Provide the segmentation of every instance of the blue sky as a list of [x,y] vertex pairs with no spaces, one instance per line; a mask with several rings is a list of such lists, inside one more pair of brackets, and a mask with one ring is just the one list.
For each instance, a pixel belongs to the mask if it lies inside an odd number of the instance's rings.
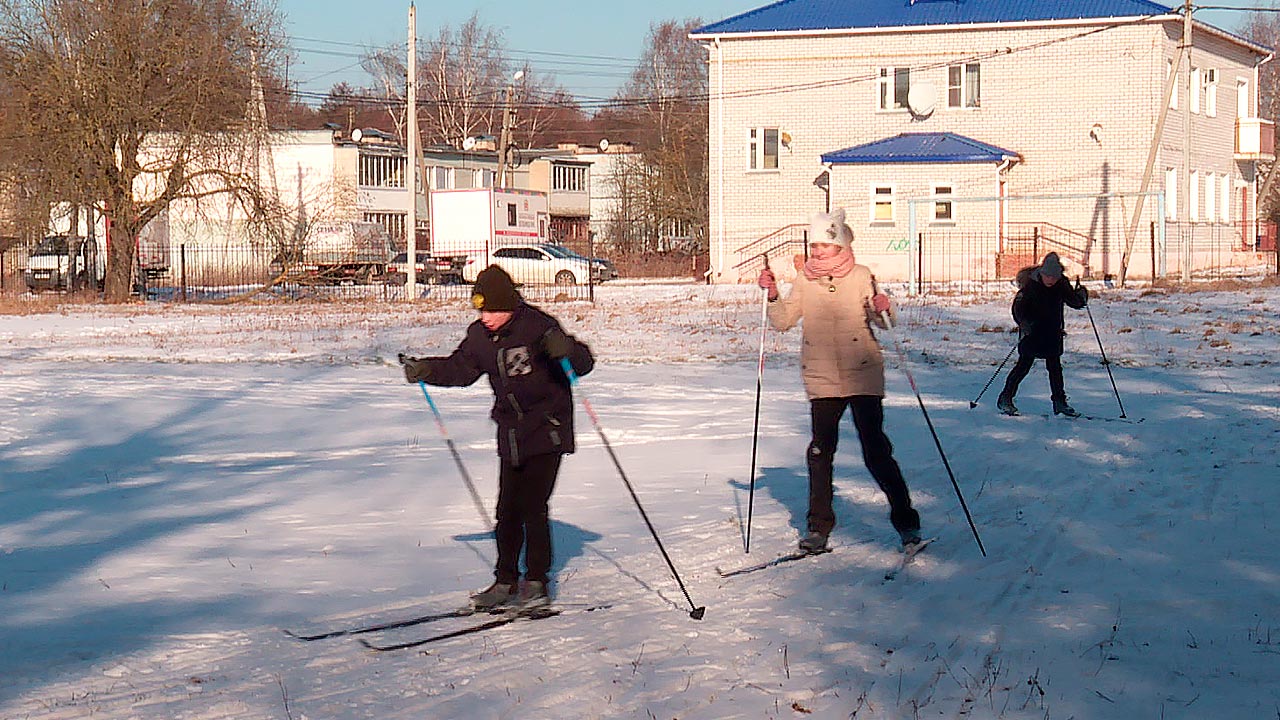
[[[552,74],[580,100],[605,99],[613,95],[635,66],[652,23],[696,16],[709,23],[768,4],[768,0],[703,0],[693,3],[676,0],[652,0],[601,4],[552,0],[515,2],[505,0],[488,2],[420,3],[416,6],[419,41],[433,37],[441,26],[458,27],[476,11],[485,24],[503,31],[511,57],[518,62],[529,61],[538,71]],[[364,48],[407,41],[408,0],[363,0],[358,2],[330,0],[277,0],[295,54],[289,70],[290,79],[302,92],[323,94],[337,81],[365,84],[369,79],[359,68],[358,58]],[[1197,18],[1231,31],[1245,20],[1246,12],[1202,11]],[[1238,5],[1266,4],[1258,1],[1241,0]]]
[[[420,42],[435,36],[441,26],[458,27],[477,11],[483,23],[503,31],[511,57],[518,62],[527,59],[538,71],[551,73],[575,95],[585,99],[610,97],[629,75],[641,52],[651,23],[697,16],[710,23],[769,3],[765,0],[703,0],[695,4],[676,0],[653,0],[602,4],[553,0],[505,2],[417,3],[417,23]],[[406,42],[408,0],[362,0],[358,2],[327,0],[277,0],[296,56],[289,67],[290,79],[301,91],[325,93],[335,82],[367,83],[368,79],[359,68],[358,57],[364,47]]]

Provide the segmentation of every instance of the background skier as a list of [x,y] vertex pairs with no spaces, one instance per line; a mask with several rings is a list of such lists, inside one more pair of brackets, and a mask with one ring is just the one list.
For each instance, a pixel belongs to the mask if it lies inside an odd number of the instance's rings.
[[1023,269],[1017,276],[1019,289],[1012,303],[1012,315],[1019,328],[1018,359],[1008,376],[1003,390],[997,400],[998,410],[1009,415],[1017,415],[1019,411],[1013,402],[1020,383],[1026,376],[1037,358],[1043,358],[1049,375],[1053,413],[1073,417],[1080,415],[1067,403],[1061,359],[1064,349],[1064,304],[1076,309],[1082,309],[1087,302],[1087,290],[1082,286],[1072,287],[1063,277],[1063,267],[1057,253],[1049,252],[1040,265]]
[[[552,552],[548,504],[564,454],[574,452],[572,387],[558,361],[566,357],[579,377],[592,371],[595,363],[589,347],[565,333],[555,318],[521,299],[509,274],[495,264],[481,271],[474,286],[473,303],[481,317],[467,328],[465,337],[450,356],[429,358],[401,357],[406,380],[440,386],[468,386],[487,374],[495,399],[490,416],[498,425],[497,446],[500,458],[499,487],[495,527],[497,552],[494,583],[471,596],[476,609],[489,609],[515,602],[530,607],[549,603],[548,586]],[[519,560],[522,546],[525,550],[525,583],[520,587]]]
[[833,464],[839,436],[839,423],[846,408],[850,409],[862,448],[864,463],[890,502],[890,519],[905,547],[920,542],[920,520],[883,428],[884,360],[869,323],[884,327],[880,312],[892,312],[888,297],[875,291],[873,276],[867,267],[856,264],[851,248],[853,232],[844,222],[844,210],[812,215],[810,231],[810,258],[802,265],[787,297],[780,300],[775,277],[767,267],[759,276],[757,283],[769,293],[768,318],[775,330],[787,331],[803,318],[801,361],[803,381],[810,401],[812,439],[808,448],[809,502],[806,536],[798,544],[806,552],[824,552],[836,520],[833,508]]

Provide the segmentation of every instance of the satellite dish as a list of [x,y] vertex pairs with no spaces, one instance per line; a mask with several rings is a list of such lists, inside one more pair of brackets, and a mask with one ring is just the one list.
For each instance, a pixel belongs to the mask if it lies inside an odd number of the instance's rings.
[[602,138],[598,144],[599,149],[602,153],[607,151],[610,142],[606,139]]
[[463,140],[462,144],[462,148],[467,151],[471,151],[475,148],[477,143],[477,139],[473,136],[468,136]]
[[937,90],[932,84],[923,83],[911,86],[907,99],[908,108],[913,115],[922,118],[930,116],[935,109]]
[[360,142],[363,136],[362,130],[357,128],[351,132],[351,139],[355,142]]

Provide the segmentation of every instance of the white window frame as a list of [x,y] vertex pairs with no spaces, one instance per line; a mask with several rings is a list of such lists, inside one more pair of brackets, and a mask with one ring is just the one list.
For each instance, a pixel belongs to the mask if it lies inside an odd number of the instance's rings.
[[1226,174],[1221,177],[1221,200],[1219,204],[1219,220],[1226,225],[1232,223],[1231,208],[1232,187],[1233,185],[1231,174]]
[[[888,184],[873,183],[869,189],[869,215],[870,225],[887,226],[896,224],[896,186]],[[877,210],[882,206],[888,206],[889,216],[886,220],[878,217]],[[887,193],[881,193],[880,190],[887,190]]]
[[552,190],[568,192],[586,192],[586,185],[587,167],[562,165],[557,164],[552,167]]
[[1237,78],[1236,82],[1237,100],[1237,118],[1249,118],[1251,101],[1250,94],[1250,81],[1243,78]]
[[1190,112],[1198,115],[1201,111],[1201,104],[1202,76],[1201,69],[1197,67],[1191,68],[1190,96],[1189,100],[1190,106]]
[[1202,76],[1204,85],[1204,112],[1207,117],[1217,117],[1217,104],[1218,72],[1216,68],[1206,68],[1203,72]]
[[[908,97],[910,89],[910,68],[880,67],[878,74],[877,94],[878,110],[887,112],[908,110]],[[900,94],[898,91],[898,83],[900,74],[905,85]]]
[[[776,172],[780,171],[781,145],[781,129],[776,126],[759,126],[750,128],[748,132],[748,170],[754,172]],[[772,157],[773,165],[768,167],[768,161]],[[768,152],[771,144],[773,149],[772,155]]]
[[1189,178],[1188,215],[1189,222],[1198,222],[1200,219],[1199,195],[1200,189],[1200,175],[1199,171],[1192,171]]
[[980,77],[981,65],[977,63],[967,63],[959,65],[948,66],[948,85],[947,100],[949,108],[963,108],[972,109],[981,107],[981,81]]
[[1176,222],[1178,214],[1178,182],[1179,178],[1177,168],[1171,167],[1167,167],[1165,171],[1165,217],[1167,221]]
[[1218,191],[1217,175],[1213,172],[1204,174],[1204,199],[1205,203],[1204,212],[1205,221],[1211,223],[1218,221],[1217,203]]
[[[951,183],[941,183],[932,185],[932,193],[935,197],[933,204],[933,215],[930,219],[930,224],[941,225],[954,225],[956,221],[955,213],[956,205],[954,201],[955,193],[955,185]],[[937,212],[945,206],[946,217],[939,217]]]

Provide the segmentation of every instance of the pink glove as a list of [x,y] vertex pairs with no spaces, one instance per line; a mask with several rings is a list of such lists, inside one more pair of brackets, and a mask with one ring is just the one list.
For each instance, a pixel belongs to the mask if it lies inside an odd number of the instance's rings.
[[776,278],[770,269],[766,268],[761,271],[757,281],[760,287],[768,291],[768,295],[769,299],[774,299],[778,297]]
[[872,297],[872,306],[877,313],[884,313],[890,311],[890,301],[887,295],[881,294],[877,294]]

